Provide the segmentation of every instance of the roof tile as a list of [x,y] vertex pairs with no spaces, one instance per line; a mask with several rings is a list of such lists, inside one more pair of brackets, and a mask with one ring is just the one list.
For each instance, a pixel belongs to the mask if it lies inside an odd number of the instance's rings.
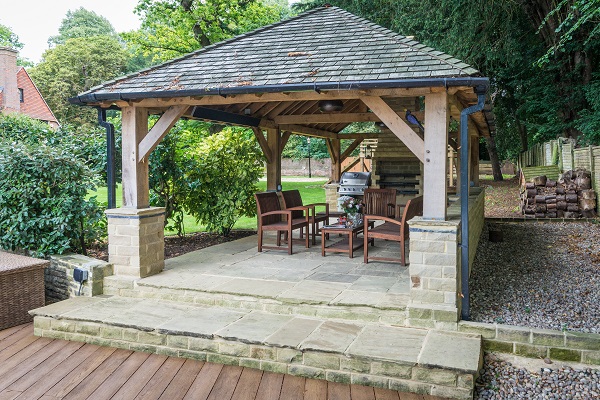
[[323,7],[306,12],[297,16],[204,48],[169,62],[103,84],[85,93],[129,93],[143,91],[157,92],[180,89],[191,90],[205,90],[220,87],[279,85],[295,83],[362,81],[372,80],[440,77],[479,76],[479,72],[465,63],[446,54],[335,7]]

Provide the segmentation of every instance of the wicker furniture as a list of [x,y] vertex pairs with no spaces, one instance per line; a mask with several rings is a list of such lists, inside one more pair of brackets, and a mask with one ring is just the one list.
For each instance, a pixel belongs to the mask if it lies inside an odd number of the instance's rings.
[[28,314],[28,311],[45,305],[44,268],[49,265],[49,261],[22,256],[4,252],[0,252],[0,330],[32,321],[33,317]]
[[[288,254],[292,254],[293,249],[292,245],[293,241],[292,234],[293,230],[300,229],[301,232],[306,227],[305,244],[306,249],[310,247],[308,230],[310,222],[309,219],[309,207],[295,207],[286,209],[282,209],[279,201],[279,197],[276,192],[264,192],[254,194],[257,205],[258,235],[258,251],[261,252],[263,248],[272,249],[284,249],[281,245],[281,233],[285,233],[287,238],[288,246]],[[277,231],[276,240],[276,246],[271,246],[263,245],[263,231]],[[293,218],[293,212],[299,210],[303,211],[303,217]]]
[[[405,207],[401,218],[391,218],[383,216],[369,215],[365,215],[364,220],[364,224],[369,226],[364,232],[364,263],[368,263],[369,260],[375,260],[393,262],[399,262],[402,266],[406,266],[405,257],[405,242],[409,236],[409,227],[407,222],[416,216],[422,216],[423,212],[423,196],[418,196],[408,201]],[[367,241],[373,242],[375,238],[399,242],[401,256],[399,259],[386,257],[377,257],[369,256],[368,252]],[[373,227],[370,226],[376,221],[383,221],[383,224]]]

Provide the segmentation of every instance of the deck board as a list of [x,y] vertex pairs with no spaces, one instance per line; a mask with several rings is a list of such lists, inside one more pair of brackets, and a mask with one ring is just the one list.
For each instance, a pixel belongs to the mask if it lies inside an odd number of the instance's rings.
[[401,393],[389,390],[328,382],[234,366],[226,366],[199,361],[97,346],[83,343],[34,337],[32,323],[0,331],[0,400],[29,400],[34,399],[47,400],[92,398],[97,399],[153,399],[178,400],[182,399],[257,400],[444,400],[438,397]]

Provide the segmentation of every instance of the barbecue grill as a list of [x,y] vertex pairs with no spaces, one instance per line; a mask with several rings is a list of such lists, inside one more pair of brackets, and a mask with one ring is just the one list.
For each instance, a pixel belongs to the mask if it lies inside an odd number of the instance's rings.
[[344,172],[341,177],[340,184],[338,192],[339,195],[357,195],[361,196],[364,195],[364,191],[370,186],[371,176],[371,172]]

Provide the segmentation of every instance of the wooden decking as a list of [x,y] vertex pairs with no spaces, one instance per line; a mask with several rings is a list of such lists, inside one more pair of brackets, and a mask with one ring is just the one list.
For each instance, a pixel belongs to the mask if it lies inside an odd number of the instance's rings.
[[426,395],[406,394],[388,390],[308,379],[235,366],[226,366],[192,360],[104,347],[81,343],[34,337],[32,324],[27,324],[0,331],[0,400],[19,399],[41,399],[45,400],[66,399],[157,399],[272,400],[325,400],[442,400],[441,398]]

